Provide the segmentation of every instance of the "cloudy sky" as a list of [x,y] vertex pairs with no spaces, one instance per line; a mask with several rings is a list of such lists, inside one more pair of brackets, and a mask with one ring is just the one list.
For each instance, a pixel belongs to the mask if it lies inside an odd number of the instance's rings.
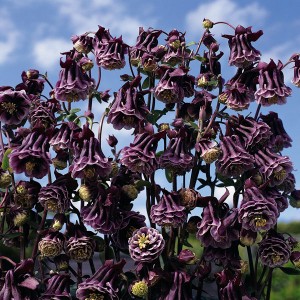
[[[55,84],[59,70],[60,52],[67,51],[72,48],[70,37],[75,34],[81,34],[87,31],[96,31],[99,25],[108,28],[113,36],[118,36],[122,35],[125,42],[130,45],[134,44],[140,26],[161,29],[167,32],[175,28],[186,33],[187,41],[197,41],[202,33],[202,18],[208,18],[215,22],[220,21],[226,21],[234,25],[253,26],[253,31],[264,30],[264,35],[256,42],[255,47],[262,52],[262,60],[269,62],[270,58],[286,62],[293,53],[300,52],[300,35],[299,28],[300,22],[297,9],[298,0],[289,0],[287,5],[282,5],[281,1],[216,0],[204,1],[190,0],[186,1],[156,0],[143,1],[139,0],[92,0],[88,1],[80,0],[28,0],[24,1],[14,0],[0,0],[0,86],[9,85],[14,86],[20,82],[20,75],[22,71],[32,68],[37,69],[42,73],[47,73],[51,81]],[[287,149],[284,154],[289,155],[294,163],[294,173],[298,181],[297,188],[300,188],[300,128],[297,124],[300,113],[300,92],[290,82],[293,70],[287,67],[285,73],[287,84],[295,90],[285,106],[274,106],[261,112],[266,113],[270,110],[277,111],[284,122],[287,131],[293,139],[293,149]],[[112,73],[104,73],[101,85],[101,90],[110,89],[117,89],[120,82],[113,77]],[[212,31],[222,46],[226,46],[226,40],[219,38],[222,33],[232,34],[231,28],[223,25],[218,25]],[[285,220],[294,219],[300,220],[299,211],[295,209],[289,210],[280,217]]]

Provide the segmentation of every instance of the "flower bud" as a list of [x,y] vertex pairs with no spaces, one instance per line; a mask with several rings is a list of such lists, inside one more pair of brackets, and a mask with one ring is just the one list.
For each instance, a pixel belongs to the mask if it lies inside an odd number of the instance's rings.
[[205,18],[204,17],[202,24],[205,29],[209,29],[213,28],[214,23],[210,20]]
[[290,259],[294,266],[298,268],[300,268],[300,251],[293,251],[291,254]]
[[300,208],[300,190],[293,190],[295,191],[291,192],[290,205],[295,208]]
[[193,264],[195,264],[197,260],[195,253],[188,249],[183,249],[179,254],[177,258],[179,262],[190,265]]
[[56,266],[56,269],[59,271],[67,271],[69,267],[69,259],[68,255],[64,254],[62,254],[55,256],[54,261],[54,262]]
[[39,75],[39,71],[34,69],[29,69],[26,73],[27,79],[38,79]]
[[198,231],[197,226],[198,223],[201,222],[201,218],[197,216],[194,216],[190,217],[190,218],[187,223],[186,229],[189,233],[194,234]]
[[160,132],[163,131],[167,130],[166,131],[170,129],[170,127],[168,123],[161,123],[158,128],[159,133]]
[[66,219],[65,215],[61,213],[57,213],[54,217],[53,220],[52,225],[51,227],[56,231],[57,231],[61,230],[66,221]]
[[78,191],[79,195],[80,198],[84,201],[88,202],[90,201],[92,197],[91,192],[89,186],[82,184],[84,185],[81,185]]
[[29,217],[28,218],[28,214],[27,211],[22,210],[18,212],[17,212],[13,219],[13,222],[15,226],[23,226],[27,221]]
[[8,173],[1,172],[0,179],[0,187],[1,189],[5,189],[11,184],[12,180],[12,178],[10,174]]
[[180,200],[180,204],[190,210],[194,209],[196,206],[198,198],[199,200],[200,195],[198,192],[193,189],[187,188],[188,189],[183,188],[179,190]]
[[113,161],[111,163],[112,170],[111,168],[111,173],[109,175],[110,179],[111,178],[117,175],[119,170],[119,167],[117,162]]
[[217,147],[214,147],[208,150],[201,156],[206,163],[210,164],[217,160],[219,157],[221,153],[221,149]]
[[114,147],[116,146],[118,142],[117,138],[113,135],[109,135],[108,139],[107,140],[108,143],[110,147]]
[[148,287],[146,282],[144,281],[138,281],[134,283],[131,288],[131,293],[135,296],[141,298],[146,298],[146,297],[148,294]]
[[245,246],[250,246],[254,244],[256,240],[257,236],[257,232],[252,232],[254,231],[242,229],[240,233],[240,243]]
[[137,189],[134,185],[124,185],[122,188],[122,190],[126,195],[127,196],[131,199],[133,200],[137,198],[138,197],[138,193],[139,193]]

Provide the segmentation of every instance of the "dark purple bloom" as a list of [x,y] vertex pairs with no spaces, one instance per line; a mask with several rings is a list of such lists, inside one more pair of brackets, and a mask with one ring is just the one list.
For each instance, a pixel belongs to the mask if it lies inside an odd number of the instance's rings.
[[129,246],[129,251],[131,258],[135,261],[148,263],[146,262],[152,262],[157,259],[162,252],[165,246],[165,242],[162,236],[156,229],[152,228],[143,227],[134,231],[132,237],[128,240]]
[[260,258],[262,264],[267,266],[271,268],[279,267],[283,265],[289,261],[291,254],[291,248],[290,246],[283,237],[282,235],[273,233],[273,234],[268,235],[260,242],[258,250],[258,254]]
[[12,153],[9,156],[10,165],[15,173],[19,174],[25,171],[25,175],[29,177],[34,177],[40,179],[44,177],[49,172],[51,160],[50,155],[48,151],[49,147],[49,141],[48,137],[44,134],[38,131],[33,131],[23,140],[21,145],[13,149]]
[[281,105],[286,103],[286,97],[291,95],[292,90],[284,84],[284,76],[282,71],[283,65],[279,60],[277,66],[272,59],[269,64],[264,62],[260,62],[257,67],[259,71],[258,81],[259,87],[255,93],[255,98],[257,102],[263,106],[269,106],[273,104],[277,104]]
[[277,207],[278,211],[281,212],[288,208],[288,203],[287,196],[283,194],[280,193],[276,187],[273,187],[266,190],[265,191],[265,196],[267,199],[271,199],[275,200]]
[[289,173],[293,170],[293,166],[291,160],[286,156],[282,156],[271,152],[267,147],[264,152],[260,150],[254,155],[256,164],[258,165],[260,173],[262,174],[265,183],[268,181],[270,186],[274,186],[279,185],[287,178]]
[[243,201],[242,200],[238,216],[239,221],[244,229],[249,230],[256,232],[263,230],[268,230],[274,227],[277,221],[279,213],[275,200],[269,197],[267,199],[263,194],[258,188],[251,184],[246,184]]
[[148,175],[152,174],[158,167],[158,164],[155,151],[156,151],[158,142],[160,138],[164,136],[163,132],[155,134],[151,134],[144,132],[136,135],[134,140],[129,147],[127,146],[122,149],[121,154],[122,158],[121,158],[120,162],[128,168],[132,172],[144,173]]
[[[190,188],[181,188],[178,192],[180,199],[179,203],[183,206],[189,211],[195,208],[200,200],[201,198],[201,194],[194,189]],[[172,194],[174,194],[173,192]]]
[[39,299],[40,300],[53,300],[51,299],[60,300],[71,300],[72,298],[70,292],[70,286],[71,282],[70,275],[66,274],[53,274],[52,277],[48,278],[46,284],[46,290]]
[[59,131],[55,132],[49,142],[49,144],[55,148],[55,150],[62,149],[73,149],[73,143],[76,136],[77,135],[82,131],[81,128],[74,123],[72,122],[63,122],[61,126],[58,130]]
[[265,115],[260,114],[260,118],[269,126],[270,126],[272,134],[269,141],[269,145],[268,146],[275,152],[279,152],[283,150],[285,148],[291,147],[291,144],[292,140],[285,130],[283,124],[282,120],[279,118],[277,113],[273,112],[269,112],[269,114]]
[[92,46],[93,38],[89,36],[85,33],[86,34],[78,35],[80,36],[75,35],[71,37],[72,43],[73,41],[73,46],[74,48],[77,52],[86,54],[90,52],[92,50]]
[[41,184],[33,180],[30,181],[19,181],[16,186],[15,190],[14,199],[15,204],[26,209],[27,208],[32,208],[38,200],[38,195],[41,188]]
[[299,54],[295,54],[297,55],[293,55],[291,59],[294,61],[294,75],[292,81],[292,82],[296,87],[300,87],[300,63]]
[[100,144],[97,138],[93,137],[88,138],[90,139],[84,139],[83,145],[76,145],[75,149],[74,158],[72,163],[69,168],[73,178],[85,178],[92,179],[98,176],[102,178],[106,177],[110,174],[111,170],[111,163],[108,158],[105,157],[100,147]]
[[93,42],[93,46],[97,65],[105,69],[109,70],[120,69],[125,66],[125,56],[124,56],[127,52],[127,45],[123,42],[122,37],[117,38],[113,38],[110,34],[108,30],[100,26],[95,35]]
[[16,90],[20,91],[21,90],[25,90],[26,94],[29,95],[40,95],[44,89],[44,84],[45,80],[38,77],[40,76],[40,75],[38,70],[33,69],[29,69],[27,72],[23,71],[21,75],[22,79],[22,83],[21,83],[16,86]]
[[186,71],[182,69],[178,68],[174,70],[173,68],[162,67],[159,71],[161,74],[160,80],[154,89],[154,94],[157,99],[167,104],[172,103],[180,103],[184,98],[184,89],[181,83],[182,77],[186,75]]
[[181,175],[185,172],[190,171],[194,164],[194,157],[188,149],[187,145],[189,138],[187,131],[183,128],[179,130],[179,131],[175,137],[170,139],[169,143],[166,149],[159,159],[160,167],[162,168],[169,169],[175,173]]
[[254,168],[254,159],[245,149],[241,143],[237,135],[230,136],[226,136],[221,140],[220,145],[222,153],[221,157],[217,160],[216,164],[216,168],[217,172],[224,176],[231,177],[231,176],[236,177],[253,168]]
[[146,116],[149,112],[146,106],[144,101],[143,94],[138,90],[138,86],[141,80],[142,76],[137,76],[134,80],[130,82],[126,82],[116,94],[115,99],[109,112],[107,118],[107,122],[112,124],[115,129],[119,130],[123,128],[128,129],[136,128],[139,122],[144,120]]
[[133,66],[137,67],[142,60],[143,55],[146,54],[151,54],[152,49],[156,47],[158,44],[158,38],[160,35],[162,31],[149,28],[146,32],[141,26],[139,29],[139,34],[135,45],[136,46],[130,47],[130,61]]
[[207,163],[210,164],[217,160],[221,154],[221,149],[218,147],[217,142],[216,142],[210,138],[202,137],[199,140],[195,145],[195,147],[196,151],[200,153],[200,157]]
[[39,283],[34,276],[34,263],[32,259],[26,259],[15,265],[14,269],[7,271],[4,281],[4,285],[0,291],[0,300],[26,300],[37,299],[37,295],[35,291]]
[[4,90],[0,89],[0,121],[8,125],[17,125],[21,123],[28,115],[31,102],[29,97],[26,94],[24,90],[19,91],[15,91],[11,88],[4,89]]
[[179,253],[177,257],[178,261],[184,264],[194,264],[197,260],[196,254],[189,249],[184,249]]
[[235,66],[239,68],[245,68],[254,62],[259,60],[261,55],[259,51],[254,48],[251,43],[255,41],[263,34],[262,29],[256,32],[252,32],[251,27],[244,28],[242,25],[238,25],[235,30],[235,35],[221,35],[228,39],[230,50],[229,64]]
[[290,259],[294,266],[298,268],[300,268],[300,251],[293,251],[291,254]]
[[118,229],[116,233],[112,234],[111,237],[115,245],[120,249],[124,250],[128,250],[128,240],[132,235],[134,230],[147,226],[146,225],[145,221],[146,217],[137,212],[131,211],[121,211],[122,219],[122,223],[120,224],[120,228]]
[[66,61],[64,62],[61,60],[60,64],[62,68],[59,75],[59,79],[56,85],[54,90],[55,98],[62,101],[66,101],[71,102],[81,100],[85,100],[93,89],[95,84],[93,79],[92,79],[82,70],[74,59],[74,55],[70,52],[66,53]]
[[42,257],[54,257],[58,255],[62,252],[64,245],[65,238],[63,234],[57,231],[47,231],[43,233],[43,237],[42,238],[39,242],[38,244],[38,248]]
[[76,296],[79,300],[96,299],[107,299],[116,300],[120,299],[120,292],[119,288],[123,285],[120,284],[122,269],[126,262],[124,259],[114,264],[113,260],[106,260],[104,264],[99,268],[93,276],[87,279],[83,282],[79,284],[76,292]]
[[213,208],[213,203],[209,202],[207,207],[203,208],[202,219],[198,226],[198,231],[196,236],[205,247],[212,246],[212,247],[225,249],[230,247],[233,241],[239,240],[239,231],[237,227],[237,216],[238,212],[237,209],[228,210],[225,214],[221,210],[219,206]]
[[88,205],[81,208],[81,215],[83,219],[83,222],[90,226],[97,231],[104,234],[114,234],[119,230],[122,223],[122,216],[120,212],[117,208],[118,203],[119,199],[119,191],[117,187],[111,186],[108,191],[104,191],[100,192],[98,197],[94,201],[92,204],[91,201]]
[[266,123],[261,121],[257,121],[250,117],[244,117],[240,115],[237,117],[232,116],[230,123],[230,128],[236,135],[240,136],[243,142],[246,149],[249,150],[254,150],[266,144],[267,141],[269,141],[272,134],[270,127]]
[[160,226],[169,226],[175,228],[179,227],[183,225],[187,218],[187,212],[185,207],[180,204],[180,197],[178,193],[174,192],[170,193],[165,191],[158,204],[152,206],[151,208],[150,217],[152,222]]

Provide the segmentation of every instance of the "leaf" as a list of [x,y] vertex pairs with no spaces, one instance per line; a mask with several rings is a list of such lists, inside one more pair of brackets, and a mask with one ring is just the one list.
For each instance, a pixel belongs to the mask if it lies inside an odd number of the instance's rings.
[[170,183],[174,182],[173,181],[173,174],[172,170],[168,169],[165,169],[165,173],[167,181]]
[[148,77],[150,76],[146,77],[142,84],[142,89],[146,89],[149,88],[150,84],[150,77]]
[[207,59],[199,55],[195,55],[194,57],[193,55],[193,58],[201,62],[205,62],[206,60]]
[[194,41],[189,42],[186,46],[187,47],[192,46],[198,44]]
[[76,114],[76,113],[81,111],[81,109],[79,108],[74,108],[70,110],[70,114]]
[[292,275],[300,275],[300,270],[298,269],[287,267],[279,267],[285,274]]
[[4,170],[11,170],[9,163],[9,159],[8,155],[12,152],[12,149],[10,148],[6,150],[3,156],[1,168]]

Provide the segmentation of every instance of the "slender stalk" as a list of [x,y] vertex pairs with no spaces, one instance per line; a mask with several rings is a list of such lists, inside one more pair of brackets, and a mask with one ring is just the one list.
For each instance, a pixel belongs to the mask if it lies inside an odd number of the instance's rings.
[[212,23],[215,25],[220,24],[224,24],[229,26],[230,27],[234,30],[235,30],[235,27],[228,23],[223,21],[218,22]]
[[82,263],[77,263],[77,285],[82,282]]
[[273,268],[272,270],[271,268],[269,277],[268,282],[266,297],[266,300],[270,300],[271,292],[272,284],[272,280]]
[[250,246],[247,246],[247,251],[249,263],[250,271],[250,275],[252,282],[252,287],[256,286],[255,285],[255,279],[256,281],[255,277],[253,260],[251,248]]
[[105,116],[106,118],[106,113],[107,115],[106,110],[102,115],[99,123],[98,134],[98,141],[99,139],[100,149],[101,147],[102,132]]
[[24,230],[23,226],[19,226],[19,230],[20,234],[21,234],[19,238],[20,244],[20,261],[24,260],[25,258],[25,245],[24,234]]
[[0,260],[5,260],[12,264],[14,266],[17,264],[12,260],[9,258],[5,256],[0,256]]
[[261,104],[260,103],[257,107],[254,119],[257,120],[258,118],[259,113],[261,108]]

